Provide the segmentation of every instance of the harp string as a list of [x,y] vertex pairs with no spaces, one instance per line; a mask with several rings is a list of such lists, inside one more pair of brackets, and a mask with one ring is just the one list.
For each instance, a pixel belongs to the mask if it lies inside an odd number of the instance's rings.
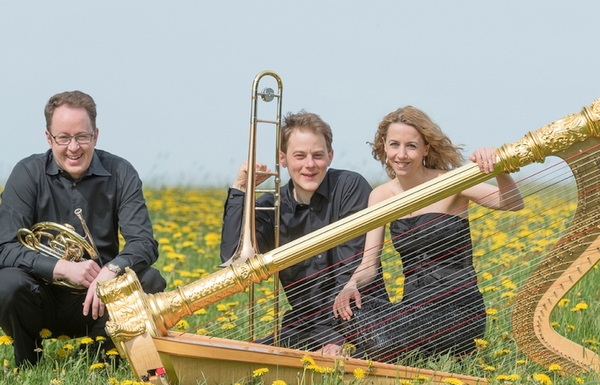
[[[561,234],[548,231],[548,227],[564,230],[568,227],[574,208],[572,199],[556,199],[558,190],[572,191],[572,172],[562,161],[552,166],[524,178],[516,182],[526,202],[525,211],[535,211],[533,218],[546,218],[543,222],[518,213],[504,212],[481,209],[470,210],[471,236],[473,242],[474,260],[479,287],[484,296],[487,311],[473,317],[488,317],[488,328],[486,338],[490,333],[490,329],[497,328],[499,323],[494,320],[509,316],[513,297],[493,295],[498,289],[494,283],[509,281],[505,283],[514,287],[513,294]],[[233,316],[238,326],[230,329],[222,327],[222,316],[200,323],[188,332],[196,332],[203,329],[210,331],[210,335],[233,339],[245,340],[249,337],[241,330],[247,319],[247,304],[240,301],[223,312]],[[393,240],[389,237],[379,246],[389,295],[393,302],[398,303],[402,294],[401,277],[406,273],[402,271],[401,258],[393,248]],[[281,294],[262,288],[256,297],[255,318],[259,323],[268,318],[268,304],[272,297]],[[460,300],[460,292],[445,293],[445,301],[450,302]],[[451,334],[455,326],[442,330],[430,330],[431,336]],[[307,290],[312,277],[308,277],[302,281],[296,283],[299,291]],[[400,314],[381,321],[393,327]],[[519,253],[518,256],[502,260],[498,255]],[[391,349],[386,357],[398,355],[403,352]],[[314,314],[307,314],[299,323],[311,318],[320,312],[316,310]],[[507,325],[499,333],[515,333]],[[441,247],[450,247],[452,240],[448,240],[446,244],[440,243]],[[488,250],[484,257],[478,254],[481,249]],[[329,266],[328,271],[334,271],[338,266]],[[494,243],[495,238],[509,241]],[[407,308],[401,316],[411,312],[411,308]],[[271,329],[267,326],[262,329],[265,334]],[[406,346],[399,350],[410,350],[413,346]],[[579,198],[589,192],[579,191]],[[509,240],[518,235],[519,242]],[[323,311],[332,313],[332,309],[321,309]],[[499,313],[489,314],[491,309],[495,310]],[[422,340],[414,344],[423,344]],[[554,213],[565,213],[558,216]],[[551,214],[551,222],[547,221]],[[360,254],[353,257],[360,258]]]

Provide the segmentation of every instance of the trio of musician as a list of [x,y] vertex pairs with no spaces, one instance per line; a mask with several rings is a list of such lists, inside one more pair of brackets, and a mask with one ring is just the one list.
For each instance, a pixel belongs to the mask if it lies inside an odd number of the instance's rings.
[[[54,335],[106,337],[104,326],[108,315],[96,292],[96,283],[116,277],[127,267],[135,271],[146,293],[164,291],[166,282],[152,265],[157,259],[158,251],[137,171],[126,160],[96,148],[99,130],[96,126],[96,106],[90,95],[77,91],[52,95],[45,109],[48,152],[27,157],[16,165],[6,183],[0,205],[0,328],[14,340],[15,364],[19,367],[38,363],[42,353],[43,328]],[[461,354],[474,349],[473,339],[482,337],[485,330],[485,310],[473,269],[467,213],[469,201],[498,210],[517,210],[523,207],[522,196],[509,174],[496,175],[497,186],[482,183],[390,223],[395,248],[401,253],[405,279],[404,297],[400,303],[390,304],[383,281],[380,257],[385,231],[384,226],[281,271],[279,276],[292,309],[285,314],[279,337],[280,345],[337,354],[346,342],[356,347],[355,356],[391,362],[415,348],[424,354],[447,352]],[[281,128],[280,164],[289,170],[290,180],[281,190],[280,217],[280,245],[290,241],[439,176],[463,163],[460,151],[425,113],[408,105],[383,118],[372,144],[373,156],[383,164],[391,181],[372,189],[365,179],[355,172],[330,168],[334,156],[332,130],[318,115],[304,111],[287,115]],[[100,257],[80,262],[49,258],[22,245],[16,238],[17,231],[41,221],[76,224],[74,210],[82,208]],[[230,258],[239,243],[247,169],[243,163],[225,201],[221,251],[222,262]],[[256,233],[262,253],[273,247],[273,211],[256,211]],[[497,158],[493,148],[481,148],[469,157],[484,172],[492,171]],[[49,283],[63,279],[88,289],[81,291]],[[267,193],[257,200],[257,206],[273,205],[273,197]],[[272,344],[273,335],[255,342]],[[126,241],[119,252],[119,230]],[[267,171],[267,165],[257,162],[257,169]],[[109,338],[102,342],[107,350],[112,345]]]

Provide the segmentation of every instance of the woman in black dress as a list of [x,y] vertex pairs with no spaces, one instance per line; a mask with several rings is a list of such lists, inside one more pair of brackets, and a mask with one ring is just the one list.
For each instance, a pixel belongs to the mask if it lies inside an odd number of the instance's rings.
[[[366,352],[367,358],[379,361],[393,362],[409,353],[417,353],[427,355],[449,352],[456,355],[468,353],[475,348],[474,338],[483,338],[485,330],[485,306],[477,285],[477,279],[472,260],[472,249],[468,217],[468,207],[470,200],[491,209],[506,210],[521,210],[524,200],[509,174],[500,174],[496,176],[497,186],[481,183],[389,223],[393,243],[401,258],[405,278],[403,299],[394,305],[371,298],[361,291],[376,275],[385,233],[385,225],[368,233],[362,262],[335,300],[334,313],[347,340]],[[459,149],[425,113],[410,105],[388,114],[380,124],[372,144],[373,156],[383,164],[391,180],[373,189],[369,199],[370,206],[422,184],[462,165],[463,159]],[[483,172],[492,172],[496,159],[495,148],[489,147],[476,150],[469,159],[477,163]]]

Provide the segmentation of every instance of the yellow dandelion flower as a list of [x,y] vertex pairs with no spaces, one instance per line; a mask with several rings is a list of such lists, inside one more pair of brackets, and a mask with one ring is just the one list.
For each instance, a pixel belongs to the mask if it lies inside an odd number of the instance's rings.
[[174,269],[174,265],[170,264],[168,265],[166,265],[162,267],[162,270],[165,272],[172,272]]
[[501,350],[495,351],[493,355],[494,357],[495,358],[507,355],[511,353],[511,350],[507,349],[503,349]]
[[496,370],[496,368],[494,366],[490,365],[483,365],[482,368],[482,370],[488,372],[492,372]]
[[217,310],[221,312],[225,312],[229,309],[228,308],[225,304],[218,304],[217,306]]
[[578,384],[583,384],[585,382],[584,379],[583,379],[580,377],[576,377],[575,380]]
[[184,281],[181,279],[174,279],[171,284],[172,287],[179,287],[184,285]]
[[1,337],[0,335],[0,345],[11,345],[13,344],[13,340],[10,336],[6,335],[2,335]]
[[496,315],[498,311],[498,310],[494,308],[490,308],[486,310],[486,314],[489,315]]
[[206,310],[203,308],[201,309],[200,309],[194,312],[195,315],[203,315],[207,314]]
[[314,360],[311,356],[307,355],[303,355],[302,359],[301,357],[301,362],[305,365],[315,365],[315,361]]
[[569,331],[573,331],[575,330],[575,326],[571,324],[569,324],[564,327]]
[[527,360],[524,360],[520,359],[522,360],[517,360],[516,363],[518,365],[525,365],[527,362]]
[[272,385],[287,385],[285,381],[281,380],[276,380],[272,382]]
[[362,379],[365,377],[365,373],[363,369],[359,368],[355,368],[353,372],[354,378],[358,380]]
[[106,337],[102,336],[96,336],[95,339],[97,342],[104,342],[106,339]]
[[557,372],[562,371],[562,367],[558,364],[550,364],[548,370],[552,372]]
[[49,384],[52,385],[60,385],[62,384],[61,380],[55,378],[51,380],[50,380]]
[[230,330],[236,327],[235,326],[235,325],[231,323],[226,323],[221,326],[221,330]]
[[196,330],[196,334],[201,335],[208,335],[210,333],[209,330],[203,328],[199,328],[201,329]]
[[110,377],[108,380],[108,385],[119,385],[119,380],[114,377]]
[[341,351],[342,355],[351,356],[355,353],[357,349],[356,346],[350,343],[346,343],[341,347]]
[[570,300],[568,298],[564,298],[560,300],[557,305],[559,307],[563,307],[569,304]]
[[457,385],[464,385],[464,382],[458,379],[454,378],[446,378],[441,381],[446,384]]
[[94,340],[92,338],[88,337],[84,337],[79,340],[80,344],[85,345],[93,344],[94,342]]
[[274,319],[274,317],[269,315],[266,315],[260,318],[261,323],[262,322],[272,322]]
[[106,350],[106,355],[109,356],[115,356],[119,354],[117,349],[115,348],[113,348],[111,349],[107,351]]
[[414,380],[418,382],[424,382],[429,381],[429,377],[423,376],[424,375],[419,375],[415,377]]
[[482,272],[482,278],[486,280],[489,280],[493,278],[493,275],[492,274],[488,272],[484,272],[483,274]]
[[89,369],[90,371],[94,371],[105,367],[105,364],[103,363],[95,363],[91,365]]
[[477,339],[474,339],[475,344],[478,349],[484,349],[488,347],[489,343],[489,342],[483,339],[475,338]]
[[64,350],[68,351],[72,351],[74,348],[74,346],[72,344],[68,343],[66,343],[63,347]]
[[588,305],[585,302],[581,301],[576,306],[571,309],[572,312],[583,311],[581,310],[586,310],[588,309]]
[[49,338],[52,334],[53,333],[49,330],[45,328],[43,328],[39,333],[40,337],[44,339]]
[[185,320],[181,320],[176,324],[175,329],[177,330],[184,331],[188,329],[189,327],[189,325],[187,321]]
[[412,381],[403,379],[402,378],[399,382],[399,385],[411,385],[413,384]]
[[254,378],[263,376],[265,373],[269,372],[269,369],[267,368],[260,368],[253,371],[253,376]]
[[546,374],[540,373],[534,373],[532,377],[533,377],[533,380],[542,385],[552,385],[552,381],[551,380]]

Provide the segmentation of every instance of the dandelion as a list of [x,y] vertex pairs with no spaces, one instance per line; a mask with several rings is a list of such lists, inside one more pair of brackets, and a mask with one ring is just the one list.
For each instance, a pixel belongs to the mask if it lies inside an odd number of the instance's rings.
[[399,385],[411,385],[413,384],[412,381],[403,379],[401,381],[400,379]]
[[496,315],[498,311],[498,310],[494,308],[490,308],[486,310],[486,314],[489,315]]
[[189,325],[187,321],[185,320],[181,320],[176,324],[175,329],[177,330],[184,331],[188,329],[189,329]]
[[103,363],[95,363],[91,365],[89,369],[91,371],[93,371],[104,368],[105,366],[105,364]]
[[263,375],[269,371],[269,369],[267,368],[260,368],[253,371],[253,376],[254,378],[263,376]]
[[359,368],[355,368],[357,369],[354,369],[353,374],[355,379],[360,380],[364,378],[365,377],[365,373],[363,369]]
[[342,355],[348,356],[352,356],[356,351],[357,349],[355,345],[348,343],[347,343],[342,346],[341,351]]
[[276,380],[272,382],[272,385],[287,385],[285,381],[281,380]]
[[551,380],[546,374],[540,373],[534,373],[532,377],[533,377],[533,380],[542,385],[552,385],[552,381]]
[[559,372],[563,369],[562,368],[559,364],[551,364],[548,369],[549,371],[554,372]]
[[489,372],[493,372],[497,369],[494,366],[490,365],[483,365],[482,368],[483,371]]
[[119,354],[117,349],[115,348],[113,348],[111,349],[107,351],[106,350],[106,355],[109,356],[115,356]]
[[197,330],[196,329],[196,334],[201,335],[206,335],[210,334],[210,331],[206,329],[202,328],[201,328]]
[[572,312],[576,312],[589,309],[588,308],[588,306],[585,302],[581,301],[576,306],[571,309]]
[[60,385],[62,384],[61,380],[55,378],[51,380],[50,380],[49,384],[52,385]]
[[564,307],[569,304],[570,300],[566,298],[564,298],[560,300],[557,305],[559,307]]
[[235,328],[235,325],[231,323],[225,323],[221,326],[221,330],[230,330]]
[[200,309],[194,312],[195,315],[203,315],[207,314],[206,310],[203,308],[201,309]]
[[507,349],[503,349],[501,350],[495,351],[493,357],[494,355],[494,359],[495,358],[507,355],[511,353],[511,350]]
[[50,337],[51,337],[52,333],[51,331],[45,328],[44,328],[40,330],[39,334],[41,338],[46,339]]
[[218,304],[217,306],[217,310],[221,312],[225,312],[229,309],[228,308],[225,304]]
[[6,335],[2,335],[1,337],[0,335],[0,345],[11,345],[13,344],[13,340],[10,336]]
[[484,339],[481,339],[478,338],[474,339],[475,344],[478,349],[484,349],[488,347],[489,343],[489,342]]
[[92,338],[88,337],[82,337],[79,342],[83,345],[89,345],[94,343],[94,340]]
[[314,360],[311,356],[307,355],[303,355],[303,356],[301,359],[301,361],[305,366],[310,365],[315,365],[315,361]]
[[446,384],[457,385],[461,385],[465,384],[460,380],[455,378],[446,378],[441,381]]

